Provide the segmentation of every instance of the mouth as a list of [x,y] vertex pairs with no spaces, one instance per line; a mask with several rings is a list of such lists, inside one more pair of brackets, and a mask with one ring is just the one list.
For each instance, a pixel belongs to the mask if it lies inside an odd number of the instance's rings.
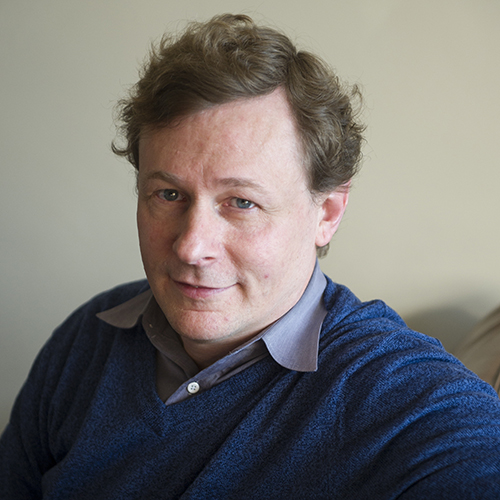
[[225,288],[223,287],[217,287],[201,285],[196,285],[191,283],[179,281],[175,281],[174,279],[174,282],[180,285],[187,286],[197,289],[214,289]]
[[198,284],[194,284],[173,280],[173,282],[182,295],[192,299],[207,299],[213,297],[230,289],[233,285],[225,287],[211,287]]

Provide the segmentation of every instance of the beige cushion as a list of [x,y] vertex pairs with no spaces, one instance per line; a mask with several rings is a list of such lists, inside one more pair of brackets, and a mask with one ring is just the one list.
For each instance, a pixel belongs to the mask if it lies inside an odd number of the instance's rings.
[[470,369],[474,372],[481,378],[493,386],[500,395],[500,307],[498,307],[476,326],[459,347],[454,354]]

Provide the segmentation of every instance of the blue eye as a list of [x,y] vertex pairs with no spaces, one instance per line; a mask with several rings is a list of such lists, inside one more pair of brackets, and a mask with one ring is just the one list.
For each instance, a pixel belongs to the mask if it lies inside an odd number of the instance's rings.
[[160,197],[167,201],[176,201],[180,198],[180,194],[177,190],[173,189],[163,189],[159,194]]
[[240,198],[235,198],[234,201],[236,207],[242,209],[246,209],[253,208],[255,205],[252,201]]

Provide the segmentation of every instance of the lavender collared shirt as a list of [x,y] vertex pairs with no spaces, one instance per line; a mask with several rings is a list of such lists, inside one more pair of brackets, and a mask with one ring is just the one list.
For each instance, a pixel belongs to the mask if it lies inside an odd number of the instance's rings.
[[200,371],[196,364],[185,351],[179,335],[172,329],[150,290],[122,304],[96,315],[102,320],[113,326],[121,328],[132,328],[142,319],[142,324],[149,339],[157,351],[156,385],[159,396],[167,405],[177,403],[211,388],[269,355],[282,366],[291,370],[306,372],[317,370],[318,344],[322,323],[327,313],[322,298],[326,283],[317,261],[315,268],[307,287],[298,302],[284,315],[257,335],[208,367]]

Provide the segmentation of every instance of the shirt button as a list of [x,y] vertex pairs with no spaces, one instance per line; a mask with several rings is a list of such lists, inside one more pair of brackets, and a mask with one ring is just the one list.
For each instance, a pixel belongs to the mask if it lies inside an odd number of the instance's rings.
[[200,387],[198,383],[196,382],[191,382],[187,387],[187,391],[191,394],[195,394],[199,391]]

